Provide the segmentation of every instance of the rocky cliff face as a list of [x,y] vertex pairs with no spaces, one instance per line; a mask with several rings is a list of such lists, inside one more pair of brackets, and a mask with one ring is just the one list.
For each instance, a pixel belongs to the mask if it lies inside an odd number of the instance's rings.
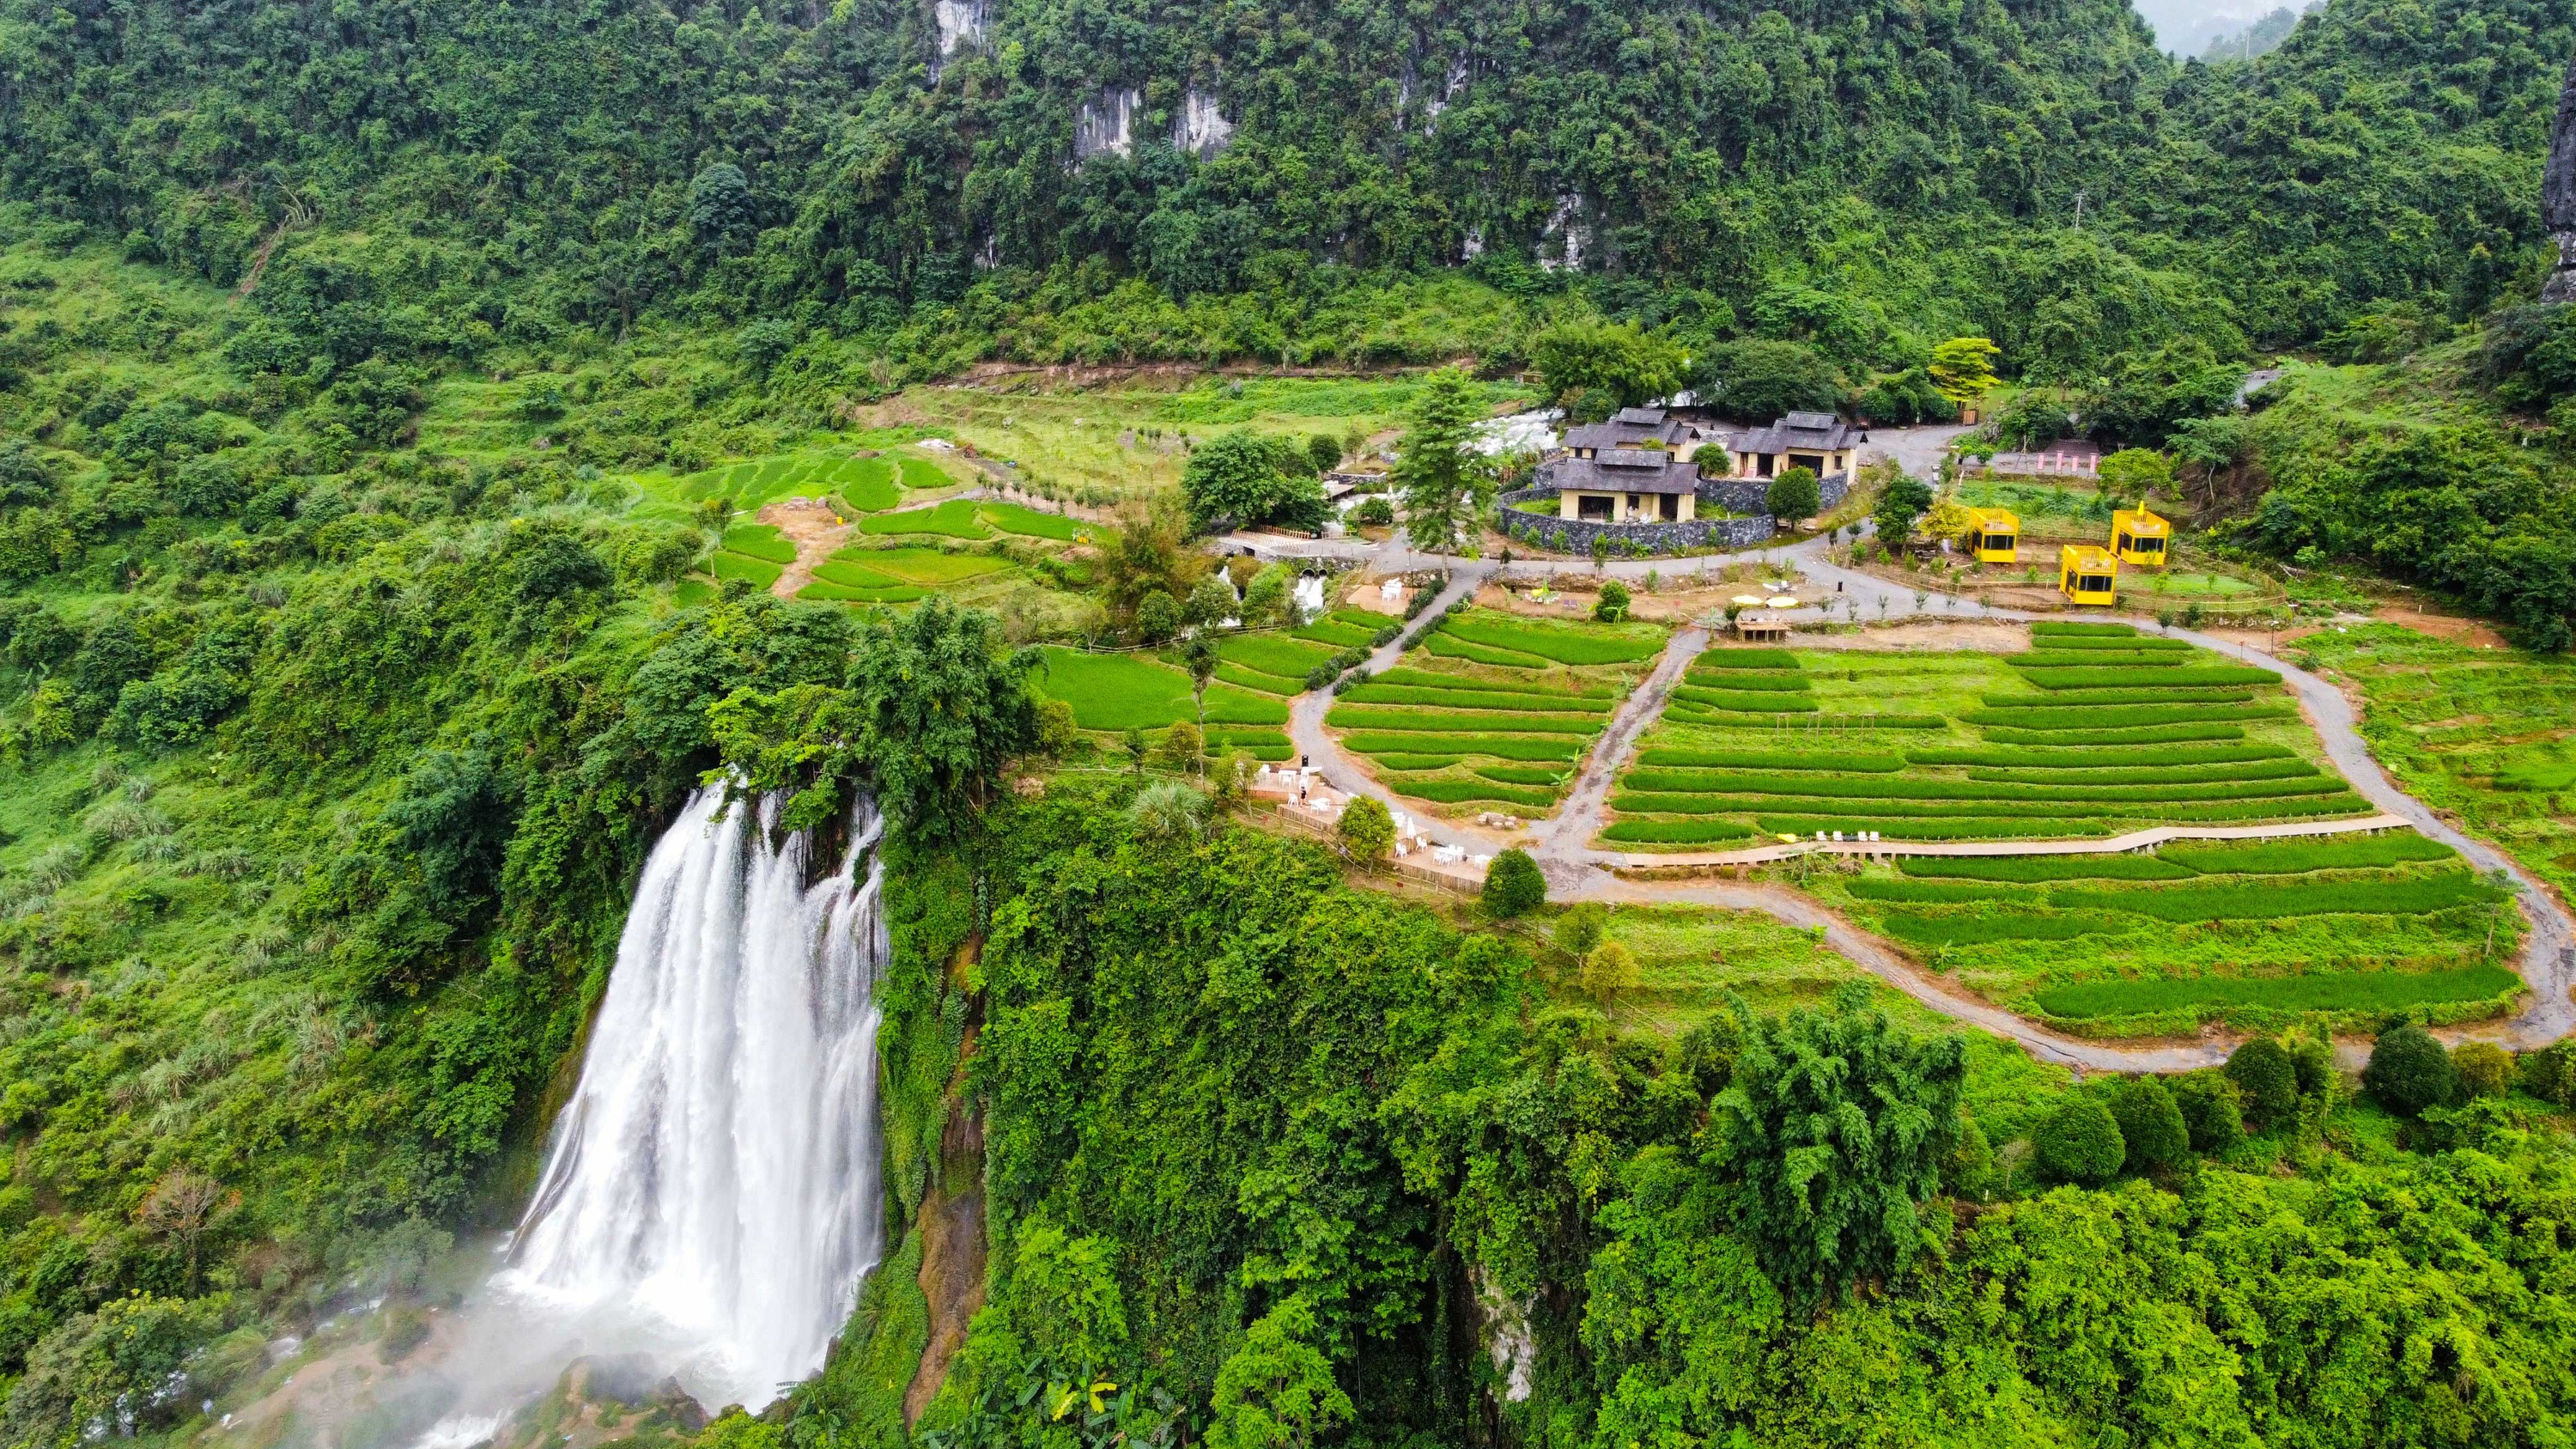
[[2541,293],[2543,302],[2576,302],[2576,60],[2571,60],[2552,129],[2552,145],[2542,189],[2542,220],[2558,250],[2558,259]]

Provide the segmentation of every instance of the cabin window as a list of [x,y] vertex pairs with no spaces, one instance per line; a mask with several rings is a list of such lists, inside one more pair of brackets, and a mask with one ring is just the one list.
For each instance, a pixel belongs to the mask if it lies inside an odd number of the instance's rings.
[[2157,552],[2162,550],[2165,540],[2158,538],[2143,538],[2135,541],[2134,550],[2140,552]]
[[1668,495],[1661,497],[1661,516],[1666,522],[1678,521],[1680,516],[1680,495]]
[[2003,533],[1989,533],[1984,536],[1983,549],[1989,551],[2010,550],[2015,547],[2015,535]]
[[1817,455],[1790,455],[1790,463],[1792,467],[1803,466],[1821,475],[1826,471],[1824,457]]
[[1581,520],[1607,522],[1612,521],[1614,510],[1614,500],[1609,496],[1585,494],[1577,497],[1577,518]]
[[1757,466],[1757,476],[1768,478],[1774,476],[1774,470],[1776,455],[1761,454],[1755,455]]
[[2113,587],[2113,581],[2110,577],[2102,575],[2087,575],[2080,578],[2077,583],[2077,592],[2110,592]]

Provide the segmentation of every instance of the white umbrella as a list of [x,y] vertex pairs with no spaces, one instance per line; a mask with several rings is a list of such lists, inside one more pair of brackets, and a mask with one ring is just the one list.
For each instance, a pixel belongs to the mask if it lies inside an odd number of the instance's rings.
[[1780,596],[1767,600],[1767,606],[1777,608],[1790,608],[1799,607],[1801,603],[1799,599],[1789,596]]
[[1757,595],[1740,595],[1732,597],[1731,602],[1738,605],[1749,606],[1760,605],[1764,603],[1764,599]]

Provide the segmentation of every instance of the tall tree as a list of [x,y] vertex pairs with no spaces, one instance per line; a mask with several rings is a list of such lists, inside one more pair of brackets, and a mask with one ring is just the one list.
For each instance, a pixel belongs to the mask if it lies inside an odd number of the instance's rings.
[[1473,430],[1481,415],[1472,384],[1464,371],[1446,367],[1430,374],[1416,403],[1394,472],[1395,487],[1405,502],[1407,532],[1414,545],[1436,552],[1453,552],[1492,492],[1492,470],[1470,450]]
[[1775,1282],[1795,1296],[1822,1300],[1858,1277],[1885,1277],[1905,1267],[1934,1240],[1920,1209],[1938,1190],[1940,1165],[1956,1140],[1966,1052],[1955,1035],[1920,1040],[1898,1029],[1884,1012],[1868,1006],[1866,986],[1839,992],[1832,1010],[1772,1018],[1744,1015],[1732,1084],[1719,1096],[1728,1158],[1742,1177],[1730,1190],[1737,1223]]

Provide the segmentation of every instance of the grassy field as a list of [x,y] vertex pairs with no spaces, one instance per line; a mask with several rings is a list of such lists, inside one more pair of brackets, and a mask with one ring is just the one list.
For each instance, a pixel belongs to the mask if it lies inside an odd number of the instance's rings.
[[2277,1027],[2313,1017],[2337,1026],[2364,1026],[2391,1010],[2447,1022],[2489,1015],[2509,1004],[2520,983],[2510,969],[2522,925],[2500,891],[2475,876],[2449,849],[2410,833],[2373,837],[2168,847],[2157,856],[2118,854],[1994,860],[1904,859],[1900,869],[1807,870],[1804,888],[1989,998],[2072,1031],[2107,1037],[2183,1033],[2213,1020],[2248,1029]]
[[[1739,996],[1756,1012],[1775,1013],[1822,1007],[1838,990],[1855,981],[1871,985],[1874,1004],[1913,1029],[1928,1033],[1959,1032],[1969,1047],[1966,1104],[1997,1147],[2020,1135],[2073,1083],[2066,1070],[2037,1062],[2014,1044],[1951,1021],[1884,986],[1811,934],[1761,913],[1698,906],[1624,905],[1612,908],[1603,923],[1603,938],[1627,946],[1639,962],[1639,984],[1599,1002],[1583,995],[1570,980],[1560,980],[1557,995],[1572,1010],[1600,1013],[1621,1030],[1669,1040],[1728,1007],[1730,996]],[[1555,965],[1569,978],[1571,964],[1559,959]],[[1544,961],[1551,953],[1543,944],[1534,949]]]
[[[1350,447],[1400,428],[1420,386],[1413,378],[1225,378],[1204,374],[1177,384],[1146,377],[1085,388],[941,387],[912,389],[878,410],[889,423],[899,418],[972,444],[987,457],[1016,464],[1013,476],[1041,495],[1105,506],[1172,493],[1193,444],[1237,427],[1302,443],[1318,433]],[[1534,393],[1518,384],[1499,382],[1481,385],[1488,409],[1511,410],[1535,404]]]
[[2361,731],[2403,788],[2430,805],[2456,812],[2464,827],[2510,852],[2519,863],[2566,894],[2576,895],[2576,661],[2501,648],[2484,649],[2440,641],[2394,625],[2372,625],[2311,635],[2297,645],[2316,664],[2357,682],[2368,702]]
[[2103,836],[2157,823],[2284,821],[2368,812],[2369,807],[2321,763],[2323,753],[2272,675],[2222,663],[2181,643],[2100,626],[2069,631],[2041,624],[2025,654],[1804,651],[1717,646],[1696,659],[1620,782],[1602,839],[1611,844],[1683,850],[1766,836],[1875,832],[1888,840],[1960,840]]
[[[1088,731],[1158,730],[1177,722],[1202,718],[1193,701],[1192,681],[1187,673],[1146,653],[1094,654],[1050,646],[1042,651],[1045,667],[1037,683],[1044,693],[1073,705],[1077,726]],[[1208,687],[1203,718],[1211,724],[1278,725],[1287,719],[1284,702],[1218,681]]]
[[[1370,762],[1380,782],[1404,796],[1468,813],[1500,807],[1528,818],[1552,811],[1578,760],[1651,666],[1666,636],[1655,626],[1538,624],[1473,610],[1451,617],[1398,665],[1340,694],[1326,718],[1347,751]],[[1504,651],[1523,663],[1497,663],[1439,649],[1440,640],[1494,639],[1519,647]],[[1369,616],[1349,621],[1354,635],[1366,626]]]

